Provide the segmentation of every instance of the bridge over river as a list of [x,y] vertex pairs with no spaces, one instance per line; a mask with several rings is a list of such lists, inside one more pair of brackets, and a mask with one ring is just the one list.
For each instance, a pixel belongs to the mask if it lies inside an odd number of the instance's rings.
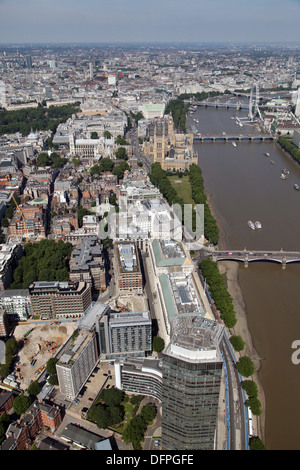
[[262,261],[275,262],[281,264],[284,270],[288,263],[300,262],[300,252],[292,251],[259,251],[237,250],[231,251],[214,251],[211,255],[212,261],[222,261],[227,260],[243,262],[247,268],[249,262]]
[[274,140],[274,136],[270,135],[226,135],[228,134],[220,135],[195,135],[194,133],[193,143],[212,142],[252,142],[250,141],[257,142],[262,142],[266,141],[269,142]]
[[210,101],[206,100],[200,101],[183,100],[185,104],[190,104],[193,106],[208,108],[233,109],[237,110],[248,109],[250,104],[239,101],[235,103],[233,103],[229,100],[225,102],[220,100]]

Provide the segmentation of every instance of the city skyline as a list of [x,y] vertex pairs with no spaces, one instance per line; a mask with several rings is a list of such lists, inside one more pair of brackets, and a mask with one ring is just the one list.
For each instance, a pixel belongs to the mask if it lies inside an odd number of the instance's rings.
[[298,21],[300,10],[300,0],[288,0],[283,4],[277,0],[267,0],[247,2],[243,0],[187,0],[183,3],[176,0],[156,0],[140,2],[136,0],[116,0],[104,1],[88,0],[84,3],[77,0],[66,0],[62,3],[46,0],[0,0],[0,43],[91,43],[120,43],[168,42],[185,43],[262,42],[278,43],[299,42],[298,29]]

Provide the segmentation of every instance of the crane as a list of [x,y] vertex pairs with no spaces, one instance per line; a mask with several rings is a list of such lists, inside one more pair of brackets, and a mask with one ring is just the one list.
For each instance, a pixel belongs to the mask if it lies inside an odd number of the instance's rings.
[[26,222],[24,215],[17,202],[14,196],[14,194],[15,193],[11,192],[11,195],[14,202],[16,206],[16,207],[20,214],[22,218],[24,225],[25,230],[25,234],[26,242],[28,242],[28,235],[27,231]]

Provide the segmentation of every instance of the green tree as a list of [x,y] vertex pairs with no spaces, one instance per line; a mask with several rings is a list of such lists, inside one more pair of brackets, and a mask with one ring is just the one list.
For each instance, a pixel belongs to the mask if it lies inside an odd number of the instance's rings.
[[257,437],[252,437],[249,444],[250,450],[266,450],[266,447],[262,441]]
[[254,366],[252,360],[247,356],[242,356],[236,364],[236,366],[240,374],[245,377],[249,377],[249,376],[253,375],[254,371]]
[[98,139],[99,137],[97,132],[93,131],[91,134],[91,139]]
[[110,419],[111,419],[108,407],[104,405],[100,404],[99,404],[92,406],[90,411],[89,414],[90,419],[91,419],[96,423],[99,428],[103,428],[104,429],[108,427],[110,423]]
[[27,390],[28,394],[31,395],[36,396],[40,393],[41,389],[41,385],[37,381],[33,381],[29,386]]
[[124,138],[120,135],[118,135],[115,141],[116,144],[119,145],[129,145],[129,142]]
[[152,343],[153,351],[157,352],[161,352],[164,348],[165,344],[164,341],[161,337],[157,336],[156,335],[153,339],[153,345]]
[[59,385],[58,384],[58,378],[56,374],[52,374],[54,375],[50,375],[50,377],[48,379],[48,383],[53,386]]
[[15,338],[10,338],[6,341],[5,346],[6,355],[7,354],[9,354],[13,356],[17,353],[18,348],[18,344]]
[[109,131],[105,130],[107,131],[104,131],[103,136],[107,139],[111,139],[112,135]]
[[236,351],[240,351],[244,349],[245,343],[242,338],[241,336],[236,335],[232,335],[229,339],[231,343],[235,350]]
[[120,405],[123,400],[124,396],[124,392],[115,388],[110,388],[108,389],[103,389],[100,395],[100,399],[103,400],[106,405],[111,406],[115,406]]
[[47,362],[46,367],[47,373],[51,375],[57,374],[56,373],[56,365],[58,361],[58,359],[56,358],[50,358]]
[[130,399],[130,403],[135,406],[139,406],[139,404],[140,404],[144,397],[141,395],[133,395]]
[[125,413],[124,411],[124,407],[122,406],[111,406],[109,407],[110,421],[110,425],[114,425],[119,423],[123,421]]
[[125,443],[132,443],[134,448],[136,450],[140,449],[140,444],[142,440],[143,442],[145,432],[147,427],[143,419],[141,418],[134,417],[129,423],[124,430],[122,437]]
[[117,159],[128,160],[128,157],[126,149],[124,147],[120,147],[115,151],[115,155]]
[[251,380],[245,380],[241,382],[241,385],[243,389],[244,389],[248,396],[249,397],[253,397],[257,398],[258,394],[258,388],[255,382]]
[[147,404],[142,407],[140,415],[141,417],[147,425],[148,425],[154,421],[156,414],[156,407],[150,404]]
[[246,403],[246,406],[250,408],[253,415],[260,415],[262,412],[261,407],[261,403],[258,398],[254,397],[252,397],[248,399]]
[[26,412],[29,407],[31,404],[30,398],[29,397],[24,395],[25,394],[21,394],[15,398],[13,404],[14,411],[19,415],[21,415],[25,412]]
[[199,266],[205,279],[206,279],[208,286],[216,307],[220,312],[221,317],[226,327],[231,328],[235,325],[237,321],[233,305],[232,299],[227,290],[225,284],[225,277],[221,275],[218,269],[217,263],[211,260],[211,258],[206,258],[199,263]]
[[8,427],[10,423],[10,416],[5,413],[4,412],[1,416],[0,414],[0,444],[6,439],[6,435],[5,434]]
[[131,169],[126,161],[123,161],[118,164],[120,165],[118,165],[113,168],[112,173],[117,176],[119,180],[123,178],[124,174],[125,171]]
[[80,158],[78,158],[74,157],[72,160],[72,162],[76,167],[80,166]]
[[4,364],[0,364],[0,376],[4,378],[8,376],[10,371],[10,370],[9,366],[5,363]]
[[4,423],[0,423],[0,445],[5,439],[5,428],[3,424]]
[[51,166],[52,162],[50,158],[49,157],[48,153],[43,152],[39,154],[37,160],[37,166],[41,166],[43,167],[47,166]]

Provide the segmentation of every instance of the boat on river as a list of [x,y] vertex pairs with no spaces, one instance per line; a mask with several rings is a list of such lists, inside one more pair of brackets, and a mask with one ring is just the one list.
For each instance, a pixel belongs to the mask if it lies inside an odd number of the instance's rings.
[[263,154],[267,157],[270,157],[270,154],[267,152]]
[[260,221],[255,221],[255,225],[254,223],[255,227],[255,229],[261,229],[262,227],[262,225]]
[[232,144],[235,148],[236,147],[236,143],[234,142],[232,142]]
[[283,173],[282,172],[280,177],[282,180],[286,180],[287,179],[287,175]]
[[294,189],[298,191],[300,190],[300,186],[298,184],[294,184]]
[[253,230],[255,230],[255,225],[250,219],[248,222],[249,227]]

